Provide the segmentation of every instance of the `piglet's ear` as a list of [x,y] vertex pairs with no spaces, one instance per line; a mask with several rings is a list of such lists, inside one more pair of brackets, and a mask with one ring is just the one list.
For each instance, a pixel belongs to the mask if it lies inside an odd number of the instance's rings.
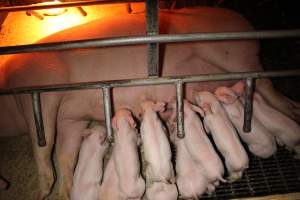
[[86,129],[84,130],[82,135],[83,139],[86,139],[89,135],[93,134],[92,133],[91,129]]
[[132,117],[128,117],[128,121],[130,125],[132,128],[136,128],[136,124],[134,119]]
[[191,108],[193,111],[199,113],[203,118],[205,115],[205,114],[204,110],[199,107],[195,105],[192,105],[191,103]]
[[233,95],[225,94],[221,94],[217,96],[218,100],[226,104],[230,104],[234,103],[237,98],[238,97],[231,96]]
[[118,128],[117,124],[117,120],[114,116],[112,120],[112,125],[113,129],[117,130]]
[[166,103],[164,102],[157,102],[154,107],[154,110],[158,112],[164,112],[165,111]]
[[231,87],[231,88],[234,92],[235,93],[239,96],[243,96],[245,91],[245,82],[244,80],[240,80],[240,81],[236,83],[236,84]]

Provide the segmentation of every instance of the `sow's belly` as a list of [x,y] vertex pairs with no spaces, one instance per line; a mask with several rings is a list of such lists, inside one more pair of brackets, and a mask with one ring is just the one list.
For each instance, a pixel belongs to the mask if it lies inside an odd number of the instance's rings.
[[[136,45],[134,46],[110,47],[95,49],[74,50],[55,52],[36,53],[16,56],[13,60],[7,64],[7,75],[9,87],[13,87],[67,83],[143,78],[147,78],[147,45]],[[160,67],[162,76],[193,75],[232,72],[256,71],[261,69],[258,58],[258,46],[256,41],[222,41],[217,42],[195,42],[172,44],[160,44]],[[188,9],[180,13],[160,13],[160,23],[162,33],[216,32],[229,31],[244,31],[251,30],[251,26],[247,23],[245,19],[232,12],[221,9],[197,8],[190,15]],[[67,30],[46,38],[40,42],[52,42],[65,40],[120,36],[129,35],[145,35],[145,18],[144,14],[119,16],[106,20],[101,20]],[[66,92],[60,106],[60,110],[64,117],[103,119],[103,100],[101,91],[94,90]],[[175,85],[161,85],[159,86],[144,86],[113,89],[112,94],[113,105],[115,110],[121,107],[129,107],[138,114],[141,100],[147,98],[159,101],[171,101],[175,95]],[[206,83],[187,84],[185,90],[185,98],[191,99],[192,90],[213,90],[220,82]]]

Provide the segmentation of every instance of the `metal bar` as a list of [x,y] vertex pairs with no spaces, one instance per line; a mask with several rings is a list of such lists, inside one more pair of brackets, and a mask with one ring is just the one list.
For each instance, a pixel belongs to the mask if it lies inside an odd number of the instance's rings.
[[243,131],[247,133],[251,132],[251,125],[253,110],[253,98],[255,87],[255,79],[251,78],[247,78],[246,81],[246,88],[245,97],[244,114],[244,120]]
[[36,126],[37,137],[38,145],[41,146],[41,147],[46,145],[46,142],[44,128],[42,115],[41,108],[40,97],[40,93],[38,92],[33,92],[32,95],[32,101],[34,117],[35,122]]
[[72,90],[93,89],[97,89],[107,87],[113,88],[120,87],[125,87],[138,86],[149,85],[170,84],[174,84],[179,81],[181,81],[184,83],[195,82],[214,81],[235,80],[239,80],[249,78],[266,78],[279,77],[300,76],[300,69],[296,70],[287,70],[277,71],[255,72],[229,73],[215,74],[196,75],[190,76],[185,76],[163,77],[151,79],[137,79],[117,80],[107,81],[87,82],[77,83],[63,84],[49,85],[30,87],[22,87],[6,89],[0,89],[0,95],[21,94],[36,92],[42,92],[65,91]]
[[213,40],[217,41],[224,40],[234,40],[257,39],[263,39],[286,38],[291,38],[300,37],[300,29],[296,29],[292,30],[287,30],[265,31],[236,32],[209,33],[202,33],[180,34],[166,34],[146,36],[124,37],[117,37],[101,39],[94,39],[60,42],[51,43],[35,44],[3,47],[0,47],[0,55],[8,54],[25,53],[41,51],[66,50],[68,49],[87,48],[104,47],[111,46],[134,45],[140,44],[159,43],[175,43],[180,42],[203,41],[208,41]]
[[176,84],[176,99],[177,117],[177,135],[179,138],[183,138],[185,136],[184,129],[184,110],[183,99],[183,83],[180,81],[179,80]]
[[88,6],[92,5],[120,3],[133,2],[143,2],[143,0],[115,0],[117,1],[111,0],[92,0],[88,1],[83,1],[69,2],[65,2],[58,4],[52,4],[48,5],[44,4],[40,5],[37,4],[20,6],[2,7],[0,7],[0,12],[14,12],[18,11],[37,10],[48,9],[57,8],[76,7],[84,6]]
[[[158,35],[159,33],[159,13],[158,15],[159,9],[159,1],[157,0],[146,0],[146,31],[148,36]],[[159,75],[159,43],[151,43],[149,44],[148,45],[148,76],[151,77],[158,77]]]
[[103,93],[104,110],[105,114],[105,120],[107,132],[107,137],[109,142],[113,142],[113,134],[111,122],[112,115],[111,98],[110,87],[105,87],[102,89]]

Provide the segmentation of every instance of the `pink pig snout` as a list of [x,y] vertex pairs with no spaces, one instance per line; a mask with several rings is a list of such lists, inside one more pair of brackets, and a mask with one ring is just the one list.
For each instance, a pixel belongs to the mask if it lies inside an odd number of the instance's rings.
[[133,128],[137,127],[136,126],[136,124],[132,116],[132,114],[130,110],[123,108],[125,109],[122,109],[118,110],[112,120],[112,124],[113,128],[118,129],[118,123],[120,123],[120,120],[124,120],[129,123],[129,125]]

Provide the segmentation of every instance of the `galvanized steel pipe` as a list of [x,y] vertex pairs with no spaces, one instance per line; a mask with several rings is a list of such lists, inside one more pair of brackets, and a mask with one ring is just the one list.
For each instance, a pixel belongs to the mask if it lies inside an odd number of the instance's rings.
[[61,42],[38,44],[24,45],[4,47],[0,47],[0,55],[11,54],[23,53],[27,53],[41,51],[47,51],[62,50],[82,48],[87,48],[104,47],[111,46],[134,45],[142,44],[159,43],[176,43],[181,42],[202,41],[206,41],[235,40],[258,39],[290,38],[300,37],[300,29],[295,29],[293,30],[287,30],[265,31],[234,32],[210,33],[202,33],[180,34],[166,34],[146,36],[124,37],[119,37],[82,40],[74,41]]
[[39,146],[41,146],[41,147],[46,145],[45,133],[44,128],[42,114],[41,110],[40,93],[38,92],[33,92],[32,95],[32,99],[33,111],[36,128],[37,136],[37,141]]

